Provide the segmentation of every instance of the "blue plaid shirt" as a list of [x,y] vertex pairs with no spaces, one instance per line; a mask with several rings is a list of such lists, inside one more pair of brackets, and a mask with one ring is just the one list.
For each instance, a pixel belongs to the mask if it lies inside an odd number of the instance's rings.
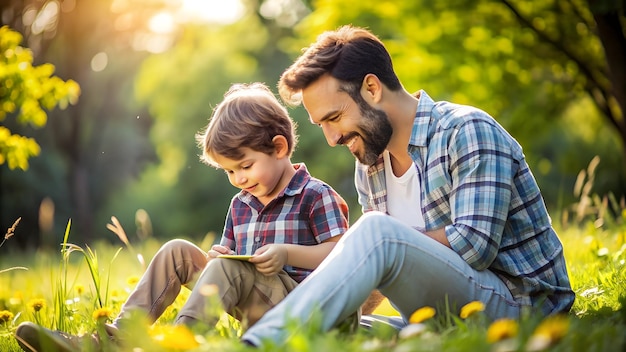
[[[491,270],[505,282],[519,305],[538,307],[546,314],[570,310],[574,300],[563,255],[562,245],[554,230],[538,186],[526,162],[520,145],[488,114],[473,107],[433,101],[424,91],[419,91],[420,97],[408,149],[413,160],[421,183],[421,209],[425,222],[425,231],[443,228],[452,249],[476,270]],[[377,210],[387,213],[384,164],[381,156],[376,164],[370,167],[357,162],[355,182],[363,212]]]
[[[311,176],[304,164],[295,164],[296,172],[287,187],[279,193],[277,197],[265,206],[255,197],[244,190],[233,197],[226,219],[223,233],[220,244],[230,248],[240,255],[253,254],[258,248],[271,243],[282,243],[304,245],[316,245],[332,237],[344,234],[348,228],[348,207],[344,199],[327,184]],[[284,269],[295,281],[300,282],[313,271],[312,270],[285,265]]]

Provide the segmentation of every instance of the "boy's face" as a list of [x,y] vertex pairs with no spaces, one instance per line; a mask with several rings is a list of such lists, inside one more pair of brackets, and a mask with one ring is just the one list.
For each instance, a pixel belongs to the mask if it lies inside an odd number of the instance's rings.
[[352,154],[362,163],[368,165],[373,165],[387,146],[393,132],[386,113],[369,105],[363,99],[360,106],[348,93],[339,90],[339,81],[329,75],[325,75],[302,90],[302,100],[305,108],[309,114],[311,122],[320,126],[330,146],[346,145]]
[[242,148],[244,155],[241,159],[235,160],[219,155],[214,155],[213,159],[227,175],[230,183],[234,186],[251,194],[265,204],[275,198],[284,187],[281,180],[285,173],[284,170],[285,164],[282,159],[277,158],[275,153],[270,155],[247,148]]

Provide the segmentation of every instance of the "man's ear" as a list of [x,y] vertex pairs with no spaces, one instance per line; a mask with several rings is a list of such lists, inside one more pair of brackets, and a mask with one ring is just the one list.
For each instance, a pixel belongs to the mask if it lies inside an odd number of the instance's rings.
[[272,140],[274,145],[275,151],[277,158],[281,158],[288,157],[289,155],[289,147],[288,142],[285,136],[281,135],[276,135]]
[[372,105],[378,104],[382,98],[383,86],[381,82],[376,75],[372,74],[367,74],[364,78],[362,84],[361,93],[366,102]]

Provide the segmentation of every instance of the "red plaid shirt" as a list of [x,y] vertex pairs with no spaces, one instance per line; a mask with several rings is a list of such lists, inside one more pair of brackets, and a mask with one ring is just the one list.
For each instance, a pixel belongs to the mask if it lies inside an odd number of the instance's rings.
[[[230,248],[240,255],[253,254],[258,248],[271,243],[280,243],[304,245],[316,245],[332,237],[344,234],[348,228],[348,206],[342,197],[327,184],[311,176],[304,164],[295,164],[296,173],[286,188],[273,200],[265,206],[255,197],[246,191],[242,191],[233,197],[226,219],[223,233],[220,244]],[[295,281],[300,282],[313,271],[286,265],[284,269]]]

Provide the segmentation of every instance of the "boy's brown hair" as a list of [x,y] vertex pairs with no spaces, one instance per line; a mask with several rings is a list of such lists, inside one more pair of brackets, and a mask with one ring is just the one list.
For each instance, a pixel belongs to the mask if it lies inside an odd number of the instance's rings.
[[241,159],[245,155],[241,148],[248,148],[271,155],[275,149],[273,138],[278,135],[282,135],[287,139],[289,151],[287,155],[291,156],[297,143],[296,127],[285,108],[264,83],[252,83],[250,84],[233,84],[225,94],[223,99],[214,109],[208,125],[204,131],[197,134],[196,139],[202,151],[201,161],[213,167],[219,167],[214,161],[213,156],[218,155],[235,160]]

